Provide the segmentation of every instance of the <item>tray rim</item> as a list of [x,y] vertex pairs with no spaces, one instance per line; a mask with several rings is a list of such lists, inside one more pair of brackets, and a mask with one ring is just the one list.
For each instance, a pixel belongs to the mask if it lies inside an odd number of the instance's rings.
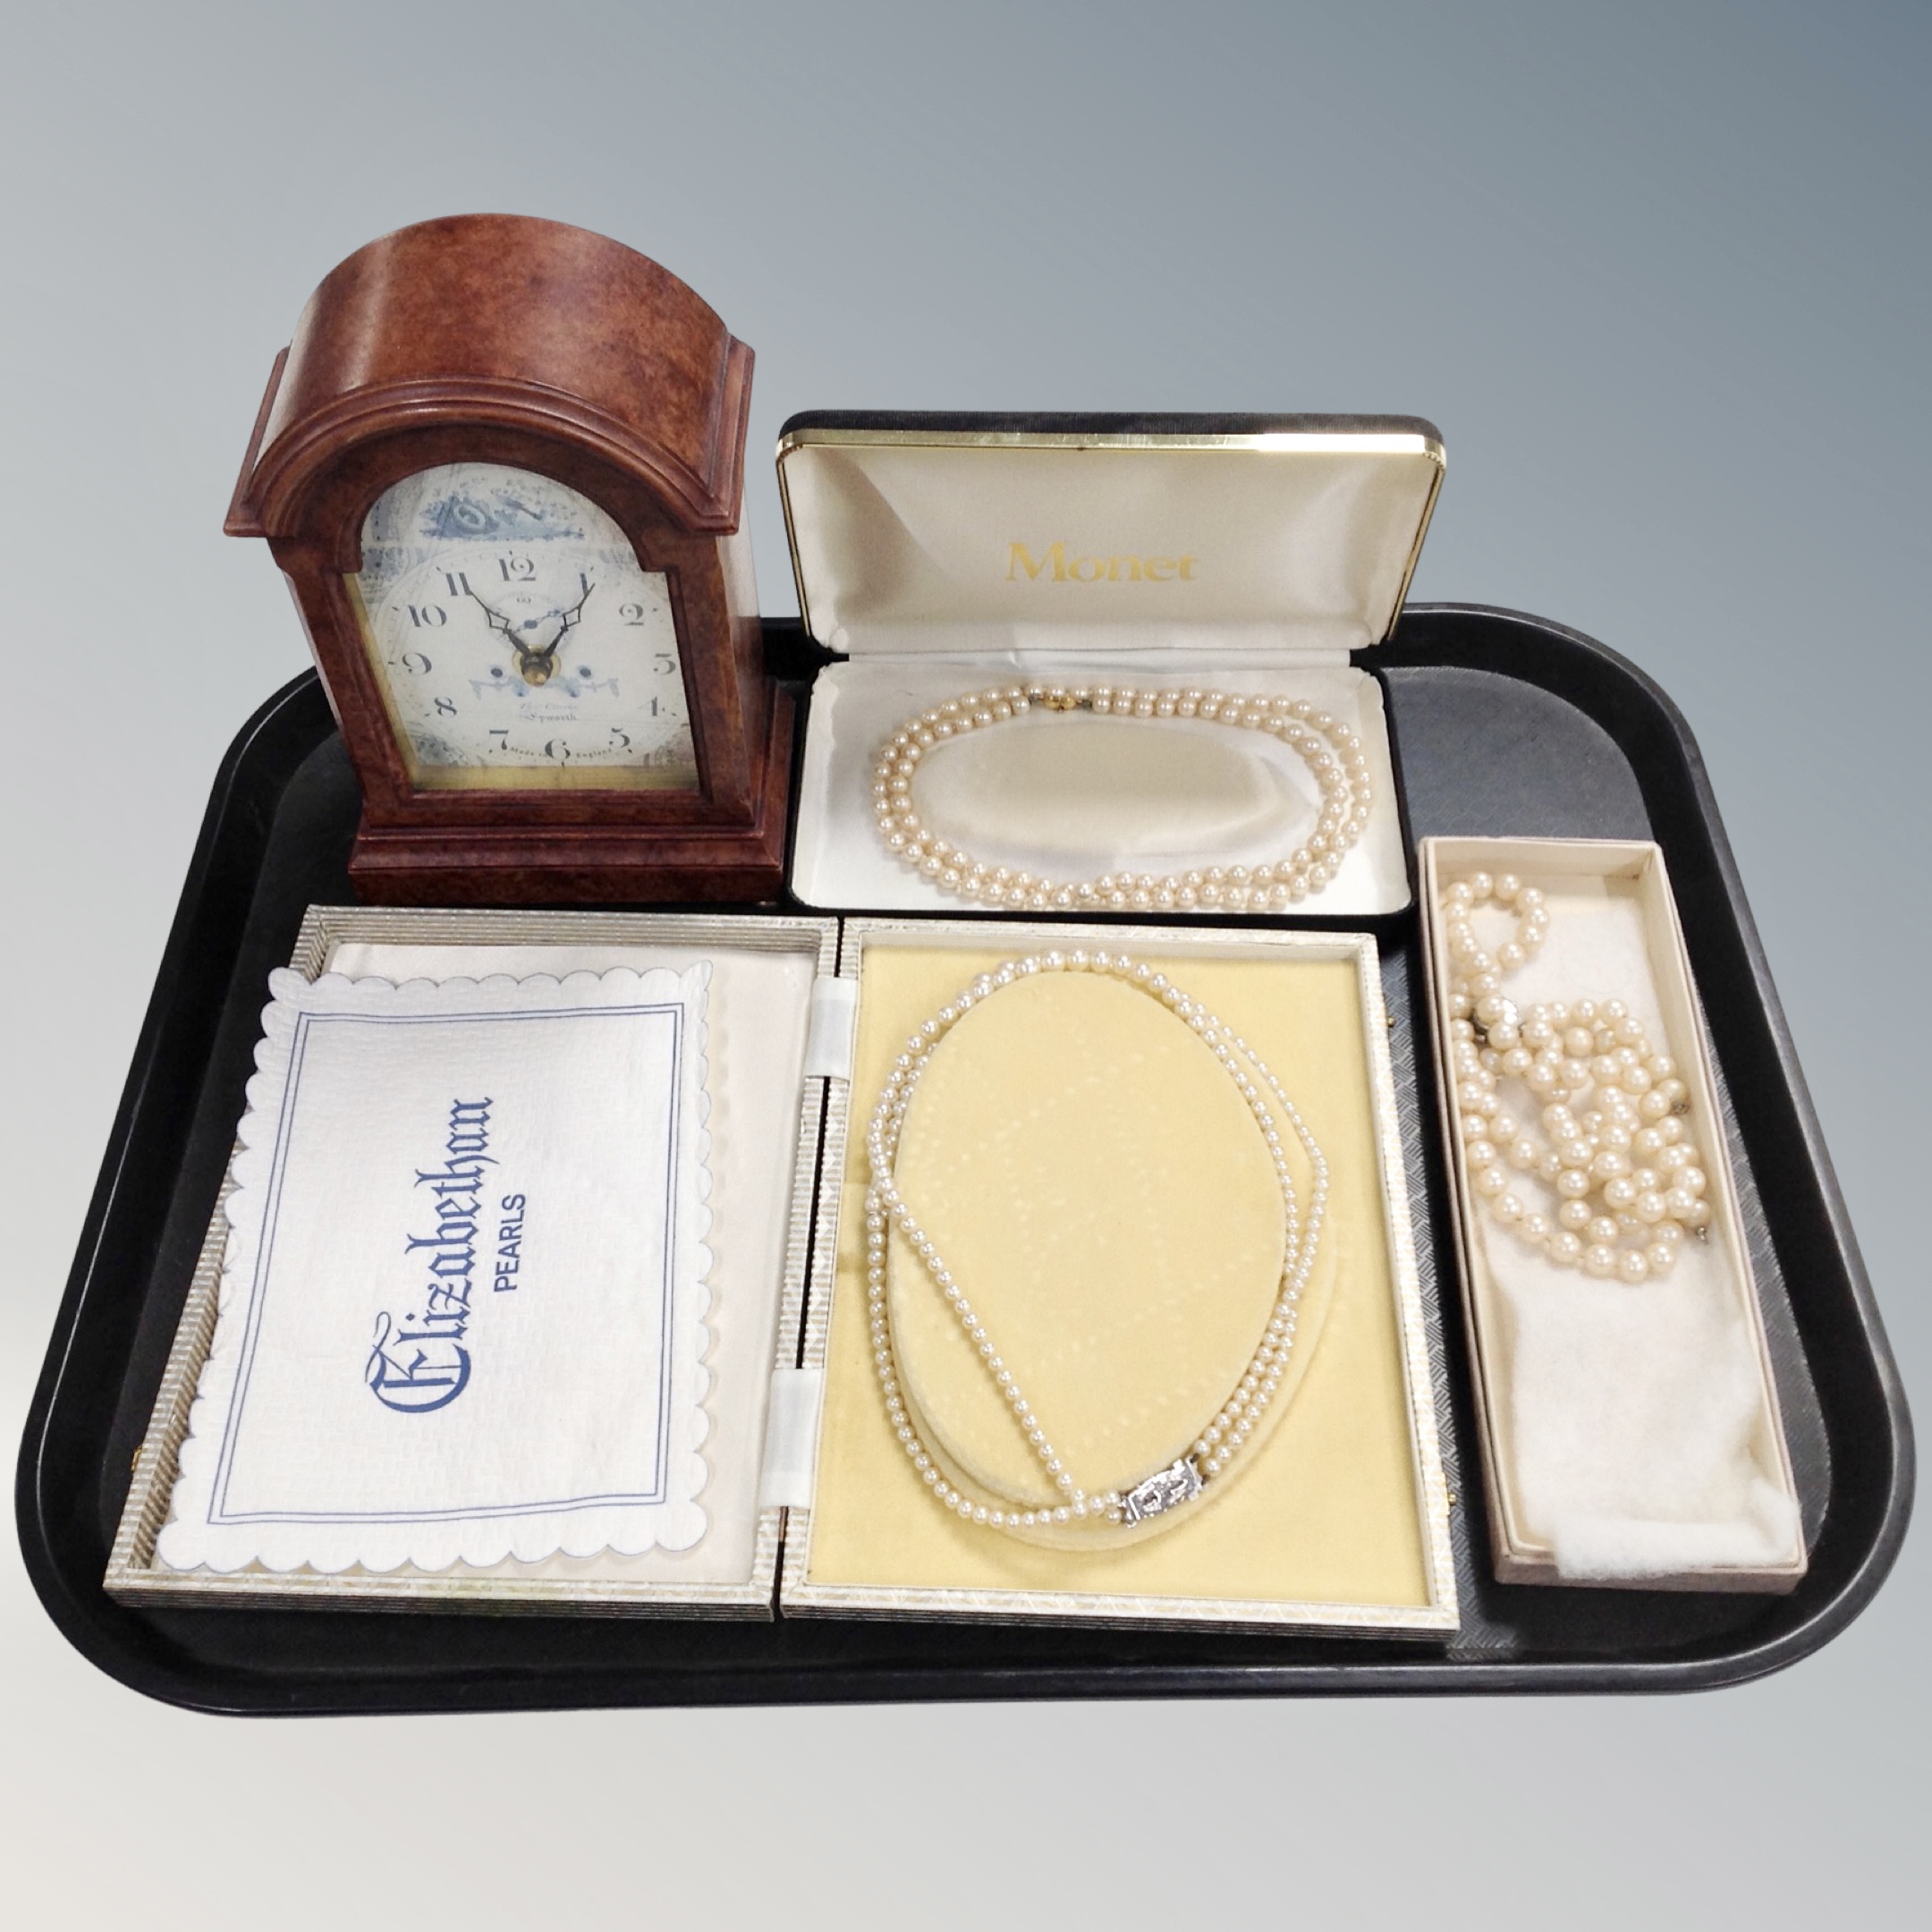
[[[1679,1691],[1747,1682],[1799,1661],[1845,1629],[1877,1591],[1902,1546],[1914,1492],[1914,1439],[1903,1387],[1797,1059],[1701,755],[1679,708],[1646,673],[1585,633],[1531,614],[1479,603],[1408,605],[1391,642],[1377,648],[1372,668],[1438,667],[1488,670],[1557,695],[1607,731],[1629,760],[1647,802],[1665,783],[1685,785],[1704,839],[1692,864],[1673,849],[1673,870],[1717,892],[1758,1002],[1750,1013],[1776,1080],[1765,1096],[1784,1100],[1842,1271],[1862,1352],[1847,1366],[1843,1347],[1805,1350],[1814,1374],[1859,1372],[1875,1381],[1889,1463],[1865,1513],[1868,1526],[1837,1589],[1794,1626],[1717,1652],[1640,1657],[1364,1657],[1342,1650],[1321,1661],[1046,1662],[1030,1666],[824,1663],[775,1656],[705,1671],[671,1669],[649,1676],[622,1665],[573,1671],[552,1682],[529,1668],[429,1684],[428,1696],[338,1670],[242,1676],[211,1684],[174,1665],[139,1614],[106,1598],[98,1568],[62,1562],[57,1471],[50,1463],[81,1323],[102,1285],[99,1270],[111,1223],[156,1191],[137,1160],[169,1070],[162,1064],[174,1003],[207,928],[225,919],[243,928],[258,869],[238,863],[250,769],[293,742],[296,763],[328,735],[315,672],[306,672],[271,695],[243,724],[218,767],[23,1429],[16,1475],[16,1522],[28,1573],[54,1623],[88,1660],[131,1689],[184,1707],[238,1714],[390,1712],[714,1703],[861,1702],[1032,1698]],[[766,620],[775,647],[803,657],[795,621]],[[1524,672],[1561,665],[1572,676],[1561,684]],[[783,1633],[785,1621],[748,1628]]]

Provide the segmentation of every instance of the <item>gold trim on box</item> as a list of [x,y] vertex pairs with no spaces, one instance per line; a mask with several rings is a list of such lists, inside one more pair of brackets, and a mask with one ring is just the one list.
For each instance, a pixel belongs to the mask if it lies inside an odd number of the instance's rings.
[[1378,640],[1385,643],[1391,638],[1400,620],[1413,576],[1419,564],[1424,544],[1445,475],[1445,456],[1438,444],[1435,449],[1435,471],[1428,498],[1420,514],[1411,551]]
[[[230,1173],[208,1231],[135,1468],[104,1580],[107,1593],[121,1602],[164,1606],[186,1603],[558,1613],[771,1617],[784,1513],[775,1506],[758,1510],[750,1576],[742,1583],[687,1583],[653,1578],[500,1575],[487,1572],[362,1573],[172,1571],[156,1563],[155,1546],[168,1514],[199,1375],[213,1339],[227,1226],[225,1204],[233,1183]],[[839,940],[836,919],[805,916],[737,917],[527,911],[485,911],[310,906],[289,960],[292,970],[314,979],[339,944],[685,945],[809,953],[820,977],[835,971]],[[802,1083],[772,1368],[793,1366],[798,1354],[811,1235],[811,1205],[827,1082],[809,1076]]]
[[848,429],[809,428],[783,435],[776,447],[775,465],[801,623],[808,636],[817,639],[801,569],[785,462],[790,454],[816,446],[854,448],[935,447],[1015,450],[1080,450],[1136,452],[1226,450],[1275,455],[1352,453],[1363,455],[1424,456],[1434,465],[1434,474],[1396,593],[1379,636],[1383,642],[1393,633],[1420,556],[1445,472],[1446,453],[1441,439],[1410,432],[1304,432],[1197,433]]
[[[813,1511],[804,1505],[789,1511],[778,1605],[784,1614],[1004,1620],[1032,1623],[1128,1623],[1154,1629],[1248,1626],[1428,1636],[1461,1627],[1449,1519],[1451,1504],[1443,1467],[1376,940],[1368,935],[1306,932],[1210,933],[1182,928],[952,919],[847,918],[843,923],[839,977],[859,980],[865,945],[875,937],[981,948],[1035,936],[1061,946],[1080,943],[1195,950],[1260,960],[1284,954],[1354,961],[1372,1096],[1385,1231],[1402,1350],[1428,1603],[1416,1606],[907,1586],[813,1584],[809,1580]],[[828,1113],[801,1366],[823,1370],[827,1354],[851,1101],[849,1081],[834,1085]]]
[[809,428],[786,433],[776,445],[780,462],[792,451],[815,445],[976,447],[1022,449],[1249,450],[1263,453],[1337,453],[1427,455],[1440,467],[1445,462],[1445,448],[1438,438],[1409,432],[1279,431],[1235,433],[1151,432],[1010,431]]

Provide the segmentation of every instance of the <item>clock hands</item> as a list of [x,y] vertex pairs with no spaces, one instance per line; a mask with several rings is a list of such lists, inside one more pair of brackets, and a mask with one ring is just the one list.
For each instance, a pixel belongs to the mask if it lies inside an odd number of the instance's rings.
[[523,620],[521,628],[533,629],[553,617],[562,619],[558,629],[547,644],[538,648],[528,648],[518,635],[519,625],[493,608],[472,589],[468,593],[481,607],[490,626],[503,633],[515,654],[519,675],[531,687],[547,683],[555,670],[557,649],[569,631],[580,622],[584,605],[596,586],[588,584],[576,604],[567,609],[554,609],[541,617]]
[[569,631],[580,620],[583,606],[596,585],[588,585],[576,604],[567,610],[552,613],[563,619],[560,627],[547,647],[538,651],[528,651],[513,637],[512,640],[517,651],[519,673],[529,684],[539,685],[548,681],[555,668],[557,649]]
[[567,631],[579,622],[583,606],[595,588],[596,584],[587,584],[576,605],[571,606],[569,610],[559,613],[563,620],[562,627],[551,648],[553,651]]
[[465,588],[471,598],[479,604],[491,627],[500,631],[514,644],[514,640],[510,622],[496,611],[483,599],[465,584]]

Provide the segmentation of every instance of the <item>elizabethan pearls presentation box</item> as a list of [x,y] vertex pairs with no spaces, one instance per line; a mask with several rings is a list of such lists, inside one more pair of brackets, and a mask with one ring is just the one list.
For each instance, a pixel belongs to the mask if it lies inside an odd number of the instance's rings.
[[[1445,1486],[1374,941],[1364,936],[1010,924],[816,920],[314,909],[273,993],[249,1114],[148,1432],[106,1580],[123,1600],[724,1614],[919,1615],[1434,1633],[1457,1623]],[[889,1247],[856,1117],[895,1120],[894,1166],[951,1257],[936,1274],[927,1235]],[[274,1228],[319,1214],[344,1233],[275,1258]],[[250,1373],[315,1384],[319,1394],[249,1407]],[[238,1509],[222,1471],[238,1418],[255,1475]],[[363,1143],[337,1132],[376,1097],[385,1126]],[[310,1056],[328,1027],[360,1030],[346,1057]],[[415,1210],[441,1174],[451,1191],[434,1225]],[[916,1084],[896,1065],[902,1039],[918,1045]]]

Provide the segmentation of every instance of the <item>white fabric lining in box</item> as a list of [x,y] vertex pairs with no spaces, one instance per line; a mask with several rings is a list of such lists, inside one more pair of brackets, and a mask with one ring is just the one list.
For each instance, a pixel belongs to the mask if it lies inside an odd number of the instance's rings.
[[533,1565],[511,1559],[473,1571],[479,1576],[647,1581],[692,1589],[741,1585],[753,1574],[759,1520],[758,1479],[767,1428],[767,1399],[781,1319],[777,1284],[785,1274],[792,1177],[798,1157],[798,1105],[816,961],[805,952],[668,944],[607,945],[359,942],[335,945],[326,962],[330,971],[394,979],[603,972],[613,968],[685,970],[703,960],[710,964],[708,1043],[712,1219],[708,1411],[712,1423],[703,1446],[710,1474],[702,1496],[709,1527],[693,1548],[577,1559],[556,1555]]
[[703,1536],[709,1247],[704,1011],[708,967],[408,983],[275,973],[235,1158],[220,1308],[157,1555],[171,1568],[391,1571],[691,1546]]
[[[1778,1459],[1765,1438],[1757,1347],[1733,1288],[1740,1265],[1724,1227],[1715,1223],[1708,1242],[1689,1241],[1670,1276],[1635,1289],[1571,1271],[1561,1274],[1479,1212],[1480,1241],[1509,1313],[1507,1435],[1525,1530],[1549,1546],[1561,1572],[1580,1580],[1789,1561],[1799,1545],[1795,1506],[1771,1478]],[[1655,993],[1640,905],[1599,880],[1541,880],[1552,914],[1550,939],[1509,981],[1516,1003],[1621,996],[1654,1041],[1667,1038]],[[1700,1116],[1692,1130],[1707,1156],[1724,1158],[1721,1124]]]

